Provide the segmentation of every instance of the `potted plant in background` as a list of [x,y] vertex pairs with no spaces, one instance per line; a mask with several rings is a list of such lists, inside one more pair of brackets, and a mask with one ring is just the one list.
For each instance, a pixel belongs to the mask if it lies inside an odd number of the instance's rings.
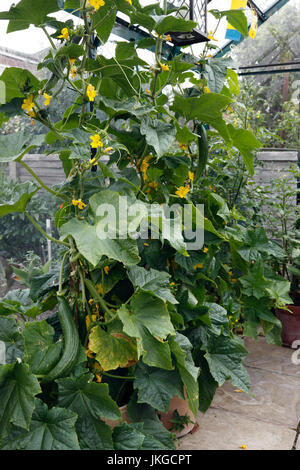
[[289,296],[286,300],[286,307],[282,308],[276,308],[276,314],[282,324],[282,341],[285,346],[291,346],[294,340],[300,339],[300,293],[299,289],[300,269],[300,226],[299,221],[300,213],[298,203],[297,205],[299,190],[297,184],[300,172],[298,166],[290,163],[290,167],[281,171],[277,178],[273,178],[269,185],[259,188],[259,192],[255,191],[258,203],[258,215],[264,222],[264,224],[269,233],[271,238],[276,240],[281,246],[283,251],[281,256],[273,257],[270,264],[276,272],[290,282]]

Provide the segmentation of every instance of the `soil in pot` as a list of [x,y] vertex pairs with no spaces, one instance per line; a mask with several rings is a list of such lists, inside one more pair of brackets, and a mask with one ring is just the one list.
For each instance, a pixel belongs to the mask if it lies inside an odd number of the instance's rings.
[[282,325],[282,331],[281,335],[282,339],[282,344],[288,347],[292,347],[292,345],[295,340],[300,340],[300,306],[296,305],[288,305],[287,307],[292,313],[286,310],[276,309],[276,314],[277,318],[281,321]]

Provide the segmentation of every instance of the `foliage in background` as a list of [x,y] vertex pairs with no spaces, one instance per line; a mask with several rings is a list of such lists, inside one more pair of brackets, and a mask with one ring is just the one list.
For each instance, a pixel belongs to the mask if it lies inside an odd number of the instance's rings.
[[[0,219],[0,250],[2,254],[7,260],[12,259],[19,263],[25,261],[27,252],[32,251],[38,255],[45,264],[47,257],[47,241],[43,235],[36,229],[23,213],[18,213],[9,214]],[[55,199],[49,193],[43,192],[33,197],[30,202],[28,207],[30,211],[35,214],[35,218],[42,227],[46,228],[46,219],[49,218],[53,221],[57,208]],[[13,196],[14,190],[18,182],[8,179],[5,175],[5,171],[0,172],[0,204],[9,199]],[[55,232],[55,227],[52,228]],[[55,245],[52,247],[55,249]]]
[[[48,127],[45,152],[58,151],[65,173],[66,179],[58,188],[48,188],[31,169],[32,180],[15,186],[13,193],[0,204],[0,217],[22,212],[44,236],[49,239],[29,205],[41,187],[55,197],[59,208],[54,217],[59,236],[50,239],[63,250],[58,263],[36,267],[32,262],[27,269],[13,268],[27,288],[10,292],[0,301],[0,339],[7,345],[6,364],[0,366],[0,440],[2,449],[174,449],[173,435],[164,429],[158,417],[160,412],[168,412],[171,398],[187,396],[187,404],[195,417],[198,410],[205,412],[210,405],[216,389],[228,380],[239,389],[249,393],[250,381],[244,362],[247,352],[237,330],[242,326],[245,335],[256,338],[261,325],[269,342],[279,343],[281,326],[272,309],[289,303],[290,282],[271,269],[270,261],[284,256],[280,246],[269,240],[263,228],[246,224],[241,196],[248,176],[254,174],[254,154],[261,144],[244,121],[242,127],[233,122],[232,109],[238,107],[239,83],[230,58],[212,59],[207,56],[209,46],[199,58],[176,56],[166,61],[161,49],[172,31],[191,31],[197,24],[173,16],[166,3],[142,7],[137,0],[112,0],[106,2],[67,0],[65,7],[78,8],[82,13],[84,27],[50,20],[47,15],[59,9],[56,0],[34,0],[21,0],[15,9],[0,13],[0,18],[9,20],[8,31],[27,28],[32,23],[45,31],[52,46],[39,67],[51,71],[50,79],[40,81],[29,72],[13,68],[6,69],[0,78],[6,83],[8,103],[0,108],[3,120],[21,112]],[[114,57],[108,59],[101,54],[91,59],[90,36],[96,32],[103,44],[107,41],[115,22],[117,10],[128,15],[132,24],[143,26],[151,36],[136,43],[118,42]],[[143,233],[141,238],[125,237],[120,225],[117,234],[101,240],[97,231],[108,222],[99,212],[105,203],[110,203],[119,215],[119,196],[127,196],[129,208],[138,206],[139,211],[131,216],[131,230]],[[15,161],[26,167],[23,156],[42,142],[44,138],[21,133],[0,136],[1,162]],[[76,99],[62,114],[58,122],[52,121],[48,105],[59,100],[66,84],[76,91]],[[198,250],[188,249],[186,233],[194,229],[197,218],[202,222],[206,244]],[[214,11],[216,18],[224,17],[247,36],[247,21],[242,11]],[[35,320],[38,314],[57,305],[60,330],[55,331],[48,322]],[[177,211],[171,216],[166,209],[174,203],[189,206],[193,217],[182,221]],[[155,46],[155,64],[150,66],[138,56],[138,50]],[[113,429],[109,424],[110,420],[120,421],[119,406],[126,404],[132,423],[120,423]],[[150,214],[157,238],[141,229]],[[197,208],[197,203],[205,203],[205,217]],[[60,39],[62,47],[56,47],[52,38]],[[165,230],[165,221],[175,230]],[[55,29],[51,37],[46,26]]]

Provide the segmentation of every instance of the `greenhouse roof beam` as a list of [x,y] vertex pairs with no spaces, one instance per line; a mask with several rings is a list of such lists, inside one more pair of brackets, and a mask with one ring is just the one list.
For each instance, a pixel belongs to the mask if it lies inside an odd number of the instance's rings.
[[265,14],[257,5],[254,1],[250,0],[248,0],[247,4],[248,3],[250,7],[256,11],[259,19],[262,23],[266,21],[267,19],[266,15]]

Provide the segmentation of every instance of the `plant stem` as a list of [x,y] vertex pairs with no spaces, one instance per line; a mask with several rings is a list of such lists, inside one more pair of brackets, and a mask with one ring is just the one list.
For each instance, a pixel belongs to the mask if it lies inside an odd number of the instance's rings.
[[111,319],[107,321],[102,323],[102,325],[106,325],[105,326],[111,323],[118,317],[118,313],[116,313]]
[[105,313],[107,313],[110,318],[114,317],[115,316],[110,310],[107,306],[105,301],[97,291],[97,289],[96,289],[91,281],[87,279],[84,280],[84,281],[93,298],[97,300],[97,301],[101,306],[101,307]]
[[63,276],[63,271],[66,258],[69,252],[70,251],[66,251],[63,257],[60,269],[59,280],[59,289],[57,294],[60,295],[62,295]]
[[24,161],[20,161],[19,163],[33,176],[40,185],[42,187],[48,192],[55,196],[60,198],[66,201],[69,201],[68,197],[61,194],[52,189],[45,184],[36,174]]
[[31,215],[26,211],[24,211],[24,213],[26,216],[32,223],[40,232],[43,235],[48,239],[55,243],[65,246],[69,248],[69,244],[60,240],[56,239],[53,237],[49,235],[42,229]]
[[41,26],[41,28],[44,32],[48,39],[52,47],[52,48],[56,50],[57,49],[51,37],[47,31],[45,26]]
[[102,372],[102,376],[103,375],[114,378],[126,380],[134,380],[137,378],[135,377],[128,376],[124,376],[114,375],[106,372]]

